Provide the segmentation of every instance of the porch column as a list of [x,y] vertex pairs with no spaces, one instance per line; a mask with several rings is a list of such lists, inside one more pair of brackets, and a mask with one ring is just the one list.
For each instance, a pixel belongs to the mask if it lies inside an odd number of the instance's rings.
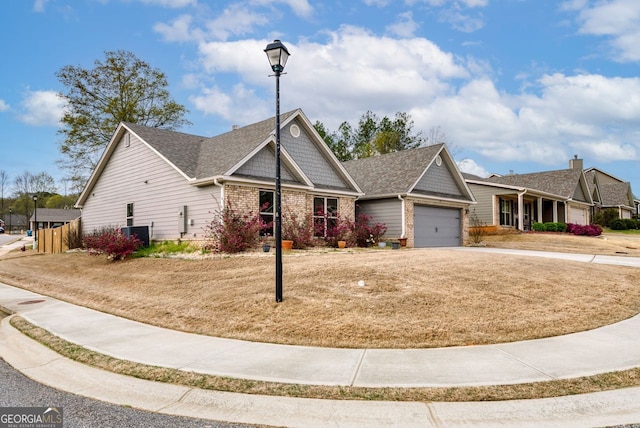
[[518,193],[518,228],[520,231],[524,231],[524,213],[523,194],[525,193]]
[[543,223],[543,198],[541,197],[538,198],[537,209],[537,222]]
[[557,208],[558,208],[556,199],[555,201],[554,199],[553,204],[553,222],[556,223],[558,222],[558,212]]

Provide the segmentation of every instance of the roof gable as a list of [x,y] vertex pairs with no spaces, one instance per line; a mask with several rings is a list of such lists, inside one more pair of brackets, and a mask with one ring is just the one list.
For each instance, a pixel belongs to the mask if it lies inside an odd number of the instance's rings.
[[[444,196],[473,201],[473,197],[456,165],[444,144],[434,145],[345,162],[345,167],[358,183],[368,198],[413,193],[437,196]],[[441,157],[441,166],[436,164],[437,156]]]
[[[210,138],[168,130],[121,122],[86,185],[76,204],[81,206],[100,176],[117,146],[129,132],[138,137],[141,142],[189,181],[197,185],[202,185],[226,178],[235,173],[239,176],[258,174],[264,178],[275,179],[275,157],[271,158],[267,146],[275,146],[275,118],[271,118],[243,127],[234,129],[218,136]],[[302,130],[300,138],[293,142],[289,141],[289,137],[281,138],[282,145],[281,155],[282,165],[281,178],[286,181],[356,193],[361,193],[357,184],[329,149],[301,110],[297,109],[280,115],[281,129],[291,125],[292,120]],[[272,174],[267,175],[266,166],[258,165],[262,160],[273,164]]]

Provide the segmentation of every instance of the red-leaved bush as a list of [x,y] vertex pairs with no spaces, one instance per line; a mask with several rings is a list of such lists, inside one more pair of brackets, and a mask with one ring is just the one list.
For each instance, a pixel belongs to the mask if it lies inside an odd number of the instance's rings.
[[103,227],[83,236],[83,246],[87,249],[90,255],[107,255],[108,260],[113,261],[122,260],[129,256],[137,249],[144,244],[135,235],[127,236],[123,233],[121,229],[116,227]]
[[231,202],[227,201],[225,208],[221,211],[217,212],[214,220],[205,227],[205,242],[204,249],[216,252],[233,253],[243,252],[256,246],[260,239],[260,231],[267,226],[258,213],[251,212],[244,214],[237,212],[232,206]]
[[602,233],[602,228],[598,225],[594,224],[588,225],[581,225],[569,223],[567,225],[566,232],[569,233],[580,236],[600,236]]

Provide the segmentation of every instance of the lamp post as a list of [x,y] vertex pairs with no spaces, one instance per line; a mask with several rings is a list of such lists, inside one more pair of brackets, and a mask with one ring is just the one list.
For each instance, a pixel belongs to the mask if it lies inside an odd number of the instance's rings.
[[34,194],[33,198],[34,204],[34,249],[37,249],[37,240],[38,236],[37,233],[38,229],[37,216],[37,195]]
[[280,40],[274,40],[274,42],[267,45],[265,50],[276,80],[276,154],[275,195],[275,222],[274,229],[276,252],[276,302],[282,302],[283,298],[282,287],[282,238],[281,234],[282,224],[281,205],[280,140],[280,111],[279,88],[279,78],[285,67],[287,60],[290,55],[286,47],[282,44]]
[[13,214],[12,208],[9,208],[9,234],[13,233],[12,232],[12,212]]

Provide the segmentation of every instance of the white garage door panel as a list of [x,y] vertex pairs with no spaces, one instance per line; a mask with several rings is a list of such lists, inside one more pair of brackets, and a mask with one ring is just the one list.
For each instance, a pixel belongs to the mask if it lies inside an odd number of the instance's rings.
[[569,210],[569,223],[571,223],[581,225],[586,225],[587,223],[587,217],[586,210],[572,207],[570,207]]
[[461,213],[459,209],[424,206],[414,206],[414,221],[415,247],[432,247],[455,246],[461,245],[461,226],[460,215]]

